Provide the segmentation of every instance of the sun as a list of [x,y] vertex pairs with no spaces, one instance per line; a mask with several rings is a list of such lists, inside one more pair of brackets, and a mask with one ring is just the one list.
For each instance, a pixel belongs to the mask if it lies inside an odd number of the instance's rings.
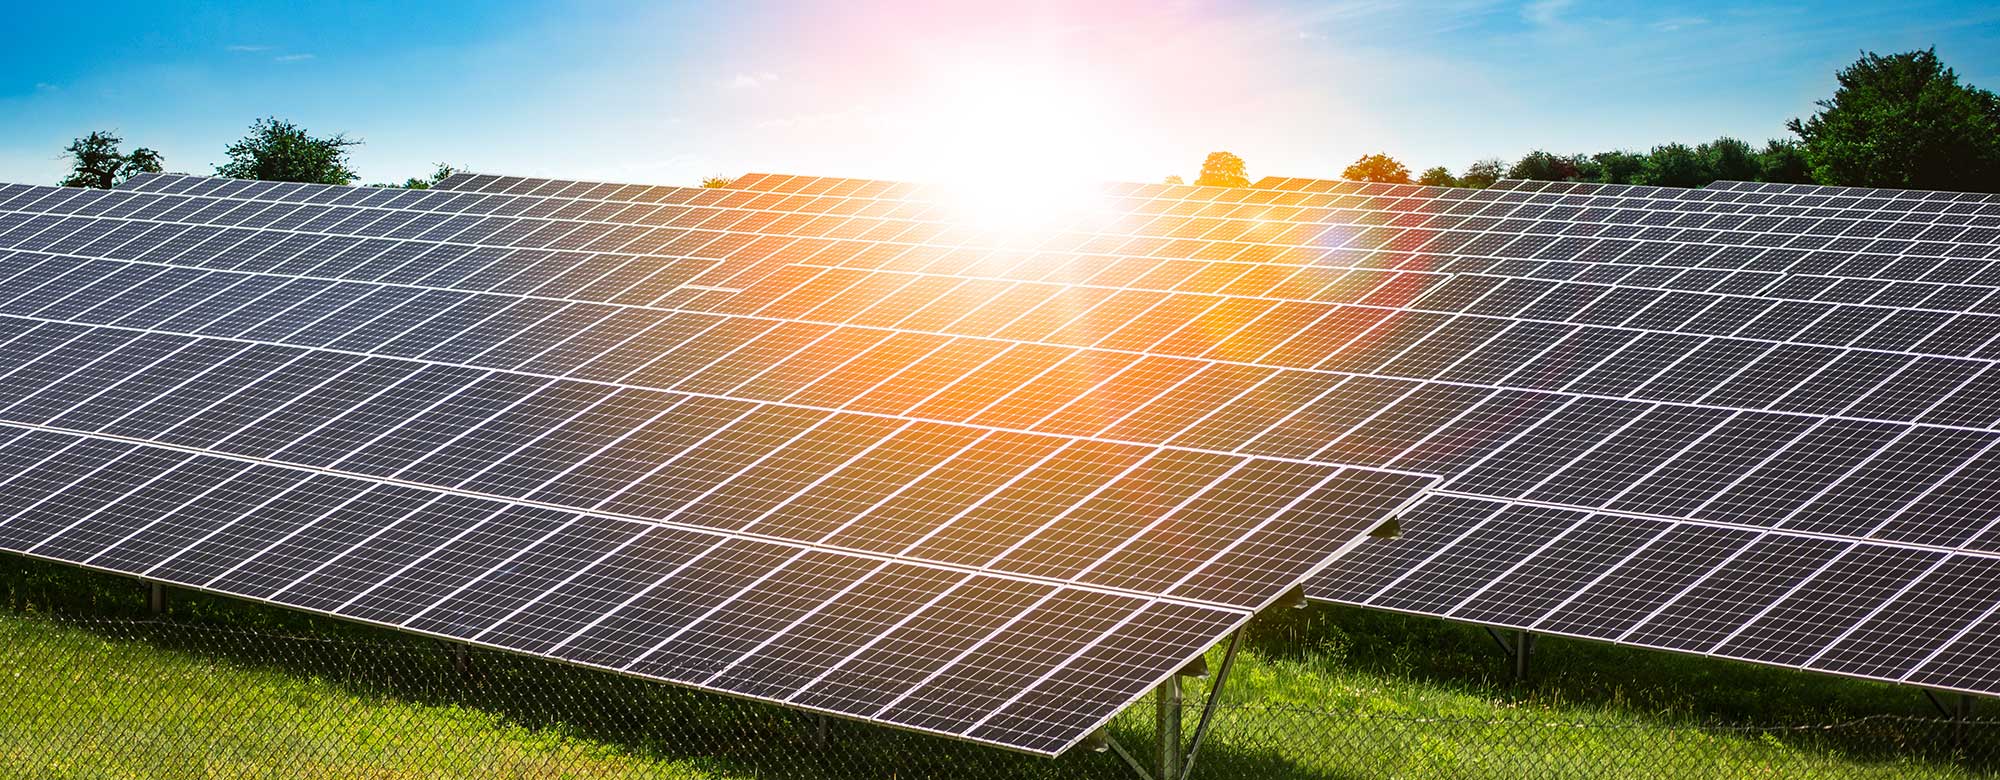
[[1053,229],[1073,220],[1089,218],[1101,199],[1102,185],[1098,175],[1104,156],[1114,143],[1107,100],[1076,74],[1035,62],[1019,62],[1004,66],[983,62],[944,65],[933,69],[922,82],[913,109],[918,125],[910,152],[924,166],[923,179],[939,184],[967,224],[994,230],[1025,232]]

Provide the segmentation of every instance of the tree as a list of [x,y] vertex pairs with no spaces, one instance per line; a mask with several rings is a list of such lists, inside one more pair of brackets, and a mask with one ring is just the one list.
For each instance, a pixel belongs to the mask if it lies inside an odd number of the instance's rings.
[[1572,181],[1585,182],[1595,182],[1601,180],[1602,168],[1593,155],[1577,154],[1565,158],[1575,171]]
[[1167,175],[1163,181],[1163,184],[1168,185],[1180,186],[1185,184],[1185,180],[1180,175]]
[[1448,187],[1460,186],[1457,178],[1452,175],[1449,169],[1444,166],[1436,166],[1423,171],[1416,183],[1427,186]]
[[1250,185],[1244,161],[1235,154],[1225,151],[1211,152],[1205,159],[1198,176],[1194,183],[1198,186],[1243,187]]
[[72,172],[60,182],[60,186],[110,189],[141,173],[160,173],[163,169],[163,156],[151,149],[140,147],[127,154],[119,149],[124,139],[112,132],[95,131],[84,137],[75,139],[64,151],[72,164]]
[[1642,174],[1647,156],[1621,150],[1596,153],[1589,158],[1594,165],[1594,175],[1589,180],[1607,184],[1631,184],[1637,182]]
[[1574,159],[1557,155],[1540,150],[1536,150],[1527,154],[1506,171],[1506,178],[1551,181],[1572,181],[1579,178],[1579,171]]
[[1989,91],[1961,83],[1953,70],[1944,66],[1932,49],[1881,56],[1867,51],[1852,65],[1836,74],[1839,86],[1832,98],[1816,103],[1822,110],[1804,120],[1792,119],[1787,127],[1798,136],[1813,179],[1823,184],[1924,189],[1994,191],[2000,181],[2000,97]]
[[1412,182],[1409,168],[1385,154],[1378,153],[1363,156],[1343,170],[1341,177],[1346,180],[1399,184],[1408,184]]
[[725,188],[730,186],[733,182],[733,178],[724,176],[709,176],[702,179],[699,186],[702,188]]
[[1759,170],[1757,180],[1762,182],[1785,183],[1812,183],[1810,166],[1799,143],[1789,139],[1771,139],[1757,158]]
[[1505,162],[1495,157],[1472,162],[1458,179],[1458,186],[1479,189],[1483,189],[1491,186],[1504,176]]
[[319,138],[309,135],[306,130],[292,123],[274,118],[265,118],[252,123],[249,135],[226,148],[228,162],[215,167],[216,175],[233,178],[346,185],[359,176],[349,165],[348,148],[362,143],[340,134]]
[[1755,150],[1746,142],[1730,137],[1721,137],[1698,146],[1695,151],[1701,156],[1711,181],[1723,180],[1738,181],[1755,181],[1761,170]]
[[1715,180],[1701,155],[1694,149],[1680,143],[1671,143],[1654,148],[1647,157],[1637,183],[1668,187],[1699,187]]
[[438,185],[451,176],[465,172],[464,170],[444,163],[438,163],[433,173],[426,177],[411,177],[401,186],[407,189],[429,189]]

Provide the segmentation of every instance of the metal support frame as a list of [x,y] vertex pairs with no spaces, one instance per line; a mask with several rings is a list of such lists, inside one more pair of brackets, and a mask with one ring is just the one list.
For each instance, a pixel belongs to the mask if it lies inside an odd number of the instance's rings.
[[1182,762],[1182,776],[1183,780],[1190,775],[1196,758],[1209,730],[1241,641],[1241,630],[1232,633],[1229,645],[1210,691],[1191,743]]
[[1089,743],[1094,750],[1109,750],[1117,755],[1143,780],[1185,780],[1190,777],[1195,761],[1210,729],[1241,642],[1241,631],[1232,634],[1223,659],[1215,674],[1191,739],[1183,746],[1183,713],[1184,701],[1180,678],[1207,676],[1206,663],[1191,664],[1155,688],[1155,743],[1148,761],[1143,761],[1121,745],[1107,733],[1099,732],[1091,737]]
[[1970,719],[1975,697],[1970,694],[1947,694],[1955,697],[1950,706],[1940,699],[1938,693],[1928,688],[1921,689],[1925,696],[1941,716],[1950,719],[1964,720]]
[[166,588],[163,584],[156,582],[148,582],[148,608],[151,615],[155,617],[163,616],[167,609],[167,597]]
[[1509,658],[1512,663],[1512,672],[1515,680],[1520,681],[1526,680],[1531,670],[1531,664],[1536,638],[1533,632],[1525,630],[1516,630],[1510,633],[1511,639],[1503,637],[1495,628],[1487,627],[1486,632]]
[[1936,710],[1944,717],[1952,722],[1952,737],[1954,746],[1961,749],[1966,746],[1966,730],[1968,722],[1972,719],[1972,715],[1975,696],[1959,692],[1950,706],[1940,699],[1937,693],[1925,687],[1922,692]]
[[1155,689],[1155,743],[1152,758],[1153,775],[1161,780],[1177,780],[1182,777],[1182,715],[1183,693],[1178,673],[1168,678]]

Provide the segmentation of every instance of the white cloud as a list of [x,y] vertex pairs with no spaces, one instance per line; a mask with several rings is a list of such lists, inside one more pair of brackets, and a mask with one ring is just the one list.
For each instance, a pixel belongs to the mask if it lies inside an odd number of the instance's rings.
[[255,45],[239,44],[225,47],[225,51],[241,53],[251,53],[268,51],[274,47],[266,45]]
[[304,61],[314,59],[316,55],[309,53],[298,53],[296,54],[290,54],[273,57],[273,62],[286,63]]

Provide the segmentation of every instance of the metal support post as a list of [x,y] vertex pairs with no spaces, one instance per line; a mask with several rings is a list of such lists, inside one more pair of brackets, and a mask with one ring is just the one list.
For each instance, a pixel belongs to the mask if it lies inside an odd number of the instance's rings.
[[1526,630],[1518,630],[1515,635],[1515,642],[1513,650],[1514,670],[1514,675],[1517,682],[1526,680],[1530,672],[1530,660],[1533,654],[1535,639],[1534,633]]
[[167,599],[165,586],[159,583],[148,583],[148,606],[150,614],[155,617],[164,616],[167,606]]
[[1535,636],[1531,631],[1519,630],[1512,632],[1511,638],[1507,638],[1493,628],[1487,627],[1485,631],[1511,661],[1514,678],[1518,681],[1525,680],[1531,670],[1531,663],[1535,642]]
[[1182,689],[1179,675],[1171,676],[1155,690],[1156,724],[1153,777],[1163,780],[1176,780],[1182,777]]
[[1208,732],[1226,684],[1241,641],[1241,630],[1232,633],[1230,641],[1219,669],[1211,686],[1201,717],[1181,766],[1182,780],[1192,774],[1195,760]]
[[1241,641],[1241,633],[1232,633],[1227,650],[1209,688],[1199,721],[1184,750],[1182,737],[1184,693],[1181,684],[1181,677],[1205,676],[1207,670],[1205,662],[1190,664],[1155,688],[1156,728],[1154,749],[1150,762],[1143,762],[1128,751],[1107,733],[1100,731],[1087,738],[1085,743],[1094,751],[1116,753],[1141,780],[1185,780],[1191,775],[1193,765],[1212,723]]
[[1968,736],[1969,723],[1972,717],[1973,701],[1973,695],[1961,693],[1957,698],[1953,732],[1954,748],[1961,751],[1965,750],[1969,747]]

